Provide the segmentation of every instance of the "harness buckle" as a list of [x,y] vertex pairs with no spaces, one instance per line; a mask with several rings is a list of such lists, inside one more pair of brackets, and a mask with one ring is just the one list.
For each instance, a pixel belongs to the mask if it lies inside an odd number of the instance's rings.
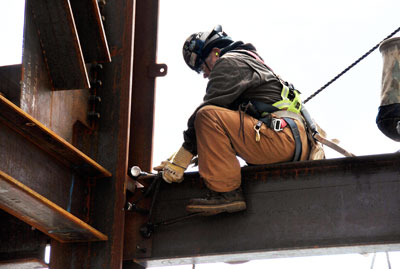
[[283,130],[282,125],[282,120],[279,118],[274,118],[273,120],[272,118],[271,125],[273,130],[278,132]]

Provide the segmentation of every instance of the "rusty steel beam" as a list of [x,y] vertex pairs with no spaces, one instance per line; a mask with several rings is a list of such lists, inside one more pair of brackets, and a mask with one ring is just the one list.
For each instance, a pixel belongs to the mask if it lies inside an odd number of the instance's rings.
[[[129,166],[138,165],[144,170],[149,171],[151,170],[153,144],[154,114],[155,88],[156,76],[165,75],[157,72],[159,65],[156,64],[157,46],[158,20],[159,0],[136,0],[135,35],[133,78],[132,104],[131,119],[131,128],[129,162]],[[166,71],[166,65],[163,70]]]
[[47,128],[40,122],[2,96],[0,96],[0,122],[3,122],[30,141],[51,155],[58,159],[68,167],[78,171],[86,176],[95,177],[110,177],[111,173],[75,147],[56,134],[51,130]]
[[97,62],[110,62],[111,58],[103,25],[99,7],[98,0],[70,0],[70,4],[72,9],[76,26],[79,36],[79,40],[82,48],[84,59],[86,63]]
[[[0,123],[0,169],[20,181],[31,189],[50,200],[62,208],[102,231],[108,237],[108,241],[92,243],[79,243],[63,244],[52,240],[51,268],[120,268],[122,264],[122,255],[124,224],[125,181],[128,159],[128,152],[133,52],[134,0],[110,2],[103,8],[106,15],[118,19],[106,20],[105,28],[111,49],[112,63],[104,65],[101,89],[97,89],[97,94],[103,101],[100,108],[101,118],[82,141],[91,145],[82,145],[88,149],[85,153],[102,162],[108,171],[112,171],[113,178],[96,181],[84,174],[75,173],[72,168],[61,165],[51,156],[13,130],[11,125],[4,121]],[[47,19],[51,20],[50,29],[57,31],[56,36],[40,31],[43,42],[43,35],[47,35],[49,42],[44,50],[57,50],[57,45],[51,43],[65,28],[71,21],[62,14],[57,19],[54,13],[68,11],[68,1],[60,1],[54,3],[29,0],[26,6],[24,41],[24,51],[22,69],[22,84],[20,98],[20,105],[22,110],[40,121],[46,127],[54,131],[62,138],[69,142],[76,139],[79,134],[71,134],[77,120],[86,126],[89,94],[88,90],[61,91],[53,92],[49,74],[56,66],[48,70],[43,58],[40,40],[34,23],[47,24]],[[66,79],[74,80],[73,75],[66,72]],[[47,25],[39,25],[39,29],[48,30]],[[40,12],[52,12],[51,16],[47,17]],[[15,252],[11,246],[5,252]],[[54,23],[59,18],[59,28]],[[62,65],[67,64],[60,61],[55,61]],[[85,128],[74,128],[79,131]],[[5,227],[12,222],[6,222]],[[77,48],[72,45],[72,50]],[[34,238],[30,242],[35,243]]]
[[[144,171],[150,171],[152,166],[153,137],[154,123],[155,87],[155,83],[156,77],[165,75],[167,70],[167,65],[156,65],[157,50],[158,16],[159,10],[159,0],[136,0],[135,33],[134,59],[133,68],[133,78],[132,101],[130,142],[129,149],[129,167],[136,165],[140,166]],[[124,253],[123,258],[125,261],[124,267],[134,266],[128,262],[132,261],[132,257],[138,255],[148,257],[148,252],[151,248],[151,242],[147,240],[143,240],[138,232],[139,227],[145,220],[144,216],[133,214],[127,211],[125,219],[125,227],[127,227],[124,236]],[[144,202],[149,203],[148,198]]]
[[92,194],[91,223],[108,236],[108,241],[93,243],[89,245],[64,245],[56,242],[51,246],[55,249],[54,256],[52,251],[51,268],[72,268],[76,267],[91,268],[121,268],[122,264],[123,237],[124,229],[125,179],[127,174],[131,96],[132,80],[133,44],[135,1],[129,0],[121,1],[108,1],[103,10],[106,17],[104,27],[111,53],[112,61],[103,65],[102,76],[97,78],[102,81],[102,86],[97,90],[97,94],[102,100],[100,111],[101,117],[97,123],[98,129],[93,140],[92,153],[96,158],[100,162],[114,175],[110,180],[104,180],[96,181]]
[[[0,112],[0,170],[15,178],[30,189],[49,200],[64,210],[83,221],[88,222],[90,210],[90,192],[91,186],[87,179],[87,175],[77,174],[70,165],[66,166],[56,160],[55,155],[64,155],[63,151],[51,155],[39,148],[48,142],[54,146],[52,139],[59,135],[61,140],[72,141],[72,127],[75,121],[80,120],[85,122],[86,118],[88,94],[87,90],[60,92],[53,92],[48,72],[43,57],[39,39],[31,10],[31,1],[26,4],[24,37],[23,64],[15,67],[15,75],[9,77],[13,82],[7,90],[14,92],[14,98],[6,92],[5,97],[10,99],[14,105],[19,105],[22,110],[10,104],[3,98],[1,103],[3,108]],[[7,233],[21,233],[21,238],[15,237],[25,245],[36,246],[43,237],[46,242],[51,239],[37,230],[33,232],[31,227],[20,221],[15,224],[11,218],[1,218],[4,227],[10,227],[8,231],[2,230],[0,234],[0,245],[6,247],[7,259],[30,258],[35,258],[35,253],[33,256],[17,244],[7,244]],[[21,125],[34,127],[40,125],[26,120],[32,116],[46,126],[41,129],[49,128],[57,134],[50,132],[43,132],[42,141],[36,141],[36,145],[16,132],[17,122],[8,119],[21,119]],[[32,135],[31,131],[27,131],[28,136]],[[22,229],[26,225],[30,229]],[[33,236],[39,233],[41,237]],[[21,201],[13,199],[17,203]]]
[[0,268],[9,268],[16,269],[35,268],[39,268],[44,269],[49,268],[47,264],[39,259],[30,258],[28,259],[15,260],[5,261],[0,261]]
[[107,240],[107,236],[103,234],[48,199],[39,194],[19,181],[0,170],[0,191],[2,194],[0,197],[0,208],[11,214],[51,237],[61,242],[83,242]]
[[[45,65],[42,59],[39,39],[33,23],[31,8],[33,4],[27,4],[23,67],[23,82],[21,98],[21,108],[38,119],[66,140],[78,142],[86,154],[97,160],[114,176],[106,180],[94,180],[90,178],[79,178],[66,168],[58,173],[44,173],[48,165],[53,169],[53,162],[47,162],[48,156],[41,156],[37,161],[43,160],[37,169],[41,174],[40,182],[55,178],[64,182],[64,178],[68,179],[69,184],[60,186],[53,195],[54,186],[43,185],[46,189],[45,197],[55,197],[58,202],[61,198],[60,192],[67,192],[62,197],[68,198],[74,182],[73,196],[71,200],[72,210],[76,211],[77,207],[83,211],[86,221],[91,225],[102,231],[108,237],[108,241],[92,243],[79,243],[63,244],[54,240],[50,243],[52,245],[50,268],[120,268],[122,264],[122,255],[124,224],[125,181],[127,166],[129,134],[132,71],[134,12],[135,2],[131,0],[124,1],[110,1],[104,7],[105,16],[114,19],[106,20],[104,26],[113,62],[103,64],[102,76],[96,78],[102,82],[96,93],[102,100],[99,110],[101,117],[91,128],[87,128],[87,118],[89,90],[65,91],[51,91],[51,86]],[[36,185],[31,176],[21,175],[20,166],[26,168],[30,154],[20,161],[16,161],[17,154],[13,154],[9,152],[4,154],[16,155],[10,163],[16,163],[17,171],[9,171],[12,167],[5,171],[18,179],[22,178],[26,184],[30,183]],[[79,194],[84,194],[90,199],[80,199]],[[60,201],[63,207],[68,202]],[[48,1],[35,8],[43,7]],[[5,142],[14,140],[5,138]],[[23,146],[28,142],[22,141]],[[54,180],[53,185],[59,182]]]
[[54,90],[77,89],[89,88],[90,84],[77,32],[75,23],[70,4],[68,0],[53,1],[45,0],[29,0],[27,5],[30,5],[30,10],[33,14],[34,19],[40,39],[43,52],[43,57],[45,57]]
[[85,210],[85,206],[87,198],[85,191],[87,184],[85,178],[70,169],[17,133],[0,122],[0,170],[6,173],[31,189],[55,203],[79,218],[84,219],[86,215]]
[[22,66],[21,64],[16,64],[18,65],[2,66],[0,68],[0,94],[12,102],[19,107],[20,101],[20,96],[21,92],[20,90],[21,86]]
[[[155,266],[243,260],[342,253],[385,251],[400,250],[400,211],[398,206],[400,202],[400,153],[316,161],[309,161],[242,168],[243,188],[247,203],[247,211],[208,217],[196,217],[183,222],[157,228],[150,239],[152,246],[148,258],[137,258],[133,260],[144,266]],[[185,215],[185,206],[190,198],[204,195],[206,191],[197,173],[185,174],[185,181],[180,184],[163,184],[159,194],[154,222]]]
[[[72,129],[74,124],[78,120],[88,125],[87,115],[89,103],[88,101],[90,93],[87,89],[68,91],[52,91],[52,87],[51,78],[44,58],[39,36],[35,24],[31,7],[31,0],[27,0],[25,7],[24,40],[23,45],[22,73],[21,86],[18,95],[21,99],[17,102],[13,102],[26,112],[49,128],[68,142],[72,143]],[[59,61],[59,65],[63,66],[63,61]],[[65,70],[66,76],[68,72]]]
[[[44,262],[45,254],[45,248],[48,241],[48,237],[38,230],[34,229],[30,226],[4,211],[0,210],[0,262],[9,262],[17,260],[26,260],[33,259]],[[19,268],[17,267],[8,267],[11,268]]]

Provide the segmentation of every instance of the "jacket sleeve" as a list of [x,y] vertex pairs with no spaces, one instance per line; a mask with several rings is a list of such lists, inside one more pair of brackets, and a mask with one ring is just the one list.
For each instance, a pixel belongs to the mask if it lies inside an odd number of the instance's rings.
[[184,132],[184,140],[183,147],[195,155],[197,155],[196,138],[194,123],[197,111],[202,107],[208,105],[213,105],[233,109],[232,105],[241,95],[245,90],[255,85],[260,83],[260,78],[257,73],[254,72],[248,64],[244,61],[229,57],[224,57],[217,61],[210,75],[205,96],[204,97],[203,102],[194,112],[188,120],[188,128]]

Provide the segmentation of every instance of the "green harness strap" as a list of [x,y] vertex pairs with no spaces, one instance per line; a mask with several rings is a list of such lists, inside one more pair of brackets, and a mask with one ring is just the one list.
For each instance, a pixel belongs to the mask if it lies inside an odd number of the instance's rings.
[[293,89],[294,98],[290,101],[289,96],[290,91],[289,87],[285,85],[284,84],[281,93],[282,100],[279,101],[274,103],[273,106],[276,107],[281,110],[281,109],[285,109],[288,111],[300,114],[301,106],[301,101],[299,92],[297,90]]

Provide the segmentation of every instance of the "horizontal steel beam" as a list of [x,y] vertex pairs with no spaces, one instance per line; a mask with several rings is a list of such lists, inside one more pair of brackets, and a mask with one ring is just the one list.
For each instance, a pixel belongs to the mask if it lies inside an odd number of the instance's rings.
[[107,236],[98,231],[86,223],[43,196],[33,190],[7,174],[0,170],[0,208],[46,234],[51,237],[61,242],[77,242],[104,241],[108,239]]
[[111,177],[111,173],[92,159],[68,142],[47,127],[42,123],[15,105],[3,96],[0,96],[0,122],[4,123],[20,134],[28,140],[31,141],[50,155],[52,155],[63,163],[69,168],[73,168],[82,174],[87,176],[100,178]]
[[[196,217],[183,222],[157,228],[150,239],[152,243],[150,258],[135,257],[135,261],[146,266],[154,266],[224,261],[237,261],[254,259],[341,253],[349,253],[381,250],[400,250],[400,177],[400,154],[379,155],[317,161],[309,161],[262,166],[245,167],[242,171],[243,179],[242,184],[247,203],[247,211],[208,217]],[[184,215],[184,208],[189,199],[205,194],[206,190],[197,173],[185,174],[185,181],[180,184],[163,184],[157,202],[154,222]]]

